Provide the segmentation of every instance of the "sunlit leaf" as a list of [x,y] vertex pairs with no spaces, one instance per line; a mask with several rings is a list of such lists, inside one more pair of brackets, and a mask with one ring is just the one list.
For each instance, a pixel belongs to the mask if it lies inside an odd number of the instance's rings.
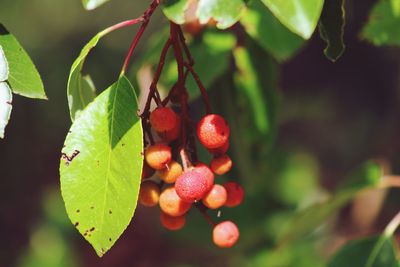
[[259,1],[253,1],[250,6],[249,9],[240,21],[249,35],[254,39],[273,56],[279,61],[284,61],[291,57],[301,47],[304,42],[300,37],[290,31],[277,20],[269,10]]
[[163,10],[164,14],[168,17],[168,19],[178,24],[183,24],[185,21],[185,12],[188,7],[189,1],[187,0],[167,0],[163,2]]
[[109,1],[111,0],[82,0],[83,6],[88,10],[92,10],[100,6]]
[[27,53],[13,35],[7,31],[5,27],[0,24],[0,45],[2,48],[8,63],[9,74],[8,75],[8,82],[14,94],[15,93],[26,97],[33,98],[46,99],[46,97],[43,84],[39,74],[35,66]]
[[245,10],[245,4],[243,0],[199,0],[198,8],[196,13],[201,23],[206,24],[210,19],[214,19],[217,23],[217,27],[221,29],[225,29],[230,27],[238,21]]
[[111,248],[126,228],[134,213],[138,197],[143,159],[143,137],[141,121],[137,113],[138,104],[134,90],[127,78],[123,77],[101,94],[88,106],[74,122],[66,139],[60,164],[61,188],[68,215],[71,221],[88,242],[92,244],[100,257]]
[[283,24],[295,33],[299,35],[305,39],[309,39],[313,33],[316,27],[320,17],[324,1],[325,0],[261,0]]

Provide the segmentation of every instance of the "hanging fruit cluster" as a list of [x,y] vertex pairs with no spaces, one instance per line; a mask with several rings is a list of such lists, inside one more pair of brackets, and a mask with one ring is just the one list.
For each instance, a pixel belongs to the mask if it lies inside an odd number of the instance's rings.
[[[244,193],[243,189],[237,182],[228,182],[223,185],[215,183],[215,175],[223,175],[230,171],[233,163],[227,153],[229,145],[230,128],[223,117],[212,113],[206,90],[193,67],[194,61],[186,44],[183,33],[179,25],[170,23],[170,35],[162,51],[159,63],[150,88],[145,108],[141,116],[145,134],[145,158],[139,200],[142,205],[149,207],[159,206],[161,210],[160,217],[161,225],[170,230],[179,230],[185,225],[187,213],[194,208],[200,211],[213,227],[213,240],[216,245],[223,248],[231,247],[236,243],[239,237],[239,231],[236,225],[230,221],[223,221],[219,223],[214,223],[206,210],[217,210],[224,206],[232,208],[239,205],[243,201]],[[171,47],[178,66],[178,80],[169,92],[165,99],[161,99],[157,86],[164,64],[166,56]],[[203,98],[207,114],[196,124],[189,115],[188,93],[185,86],[186,80],[190,73],[195,80]],[[196,146],[196,136],[199,141],[214,157],[209,164],[202,163],[198,158]],[[157,106],[154,110],[150,111],[153,99]]]

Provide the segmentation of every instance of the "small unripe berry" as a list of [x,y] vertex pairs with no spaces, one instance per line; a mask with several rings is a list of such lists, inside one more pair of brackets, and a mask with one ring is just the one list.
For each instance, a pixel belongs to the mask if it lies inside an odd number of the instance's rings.
[[172,231],[176,231],[179,230],[184,227],[184,226],[186,222],[186,217],[185,215],[179,216],[171,216],[163,212],[161,212],[160,215],[160,220],[162,225],[167,229]]
[[209,149],[214,149],[222,146],[228,141],[230,133],[230,129],[228,125],[225,120],[221,116],[214,114],[209,114],[202,118],[197,127],[197,134],[199,139],[203,146]]
[[194,171],[198,172],[198,173],[206,178],[207,182],[207,191],[211,190],[211,189],[214,184],[214,175],[213,173],[207,165],[203,163],[198,163],[200,164],[197,164],[195,169]]
[[222,156],[214,158],[211,162],[211,169],[215,174],[219,175],[223,175],[230,171],[230,170],[232,167],[232,162],[229,156],[227,155],[222,155]]
[[207,178],[203,175],[202,171],[201,171],[195,167],[189,169],[182,174],[176,181],[175,185],[176,191],[179,196],[182,200],[187,202],[192,203],[203,198],[203,196],[210,190]]
[[226,200],[225,206],[230,207],[235,207],[241,204],[244,198],[244,191],[243,189],[238,183],[234,182],[228,182],[224,184],[224,186],[227,192],[227,202]]
[[226,203],[227,199],[227,192],[225,188],[221,185],[217,184],[214,184],[212,188],[205,196],[202,200],[203,204],[207,207],[211,209],[217,209],[221,207]]
[[159,202],[161,210],[167,214],[174,217],[183,215],[191,208],[191,204],[182,200],[177,194],[176,191],[174,187],[171,187],[167,188],[161,193]]
[[154,130],[158,132],[162,132],[171,130],[176,126],[177,122],[177,116],[176,114],[171,108],[167,107],[159,107],[150,113],[150,123]]
[[225,221],[216,225],[213,230],[213,241],[218,247],[223,248],[229,248],[231,247],[238,241],[239,237],[239,230],[237,226],[233,222],[229,221]]
[[175,183],[175,182],[177,179],[183,172],[182,166],[177,162],[175,161],[171,161],[167,166],[165,169],[158,171],[158,174],[162,180],[166,183]]
[[142,180],[145,179],[149,178],[153,176],[155,172],[155,170],[148,165],[146,161],[144,161],[142,171]]
[[139,196],[139,201],[143,206],[150,207],[156,206],[158,204],[160,196],[160,188],[158,184],[152,181],[146,181],[141,184]]
[[161,132],[157,132],[158,135],[163,141],[167,142],[171,142],[176,140],[180,136],[181,130],[181,120],[178,116],[177,118],[177,122],[175,127],[170,130]]
[[228,150],[230,145],[229,140],[225,143],[225,144],[220,147],[212,149],[208,149],[209,152],[215,156],[220,156],[226,154]]
[[167,145],[160,143],[159,143],[148,147],[145,152],[145,159],[149,166],[154,169],[159,170],[165,169],[167,165],[171,160],[172,156],[171,152],[171,148]]

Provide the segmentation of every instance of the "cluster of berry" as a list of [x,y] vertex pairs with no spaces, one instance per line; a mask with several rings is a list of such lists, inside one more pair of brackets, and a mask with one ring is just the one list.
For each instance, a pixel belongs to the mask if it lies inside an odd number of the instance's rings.
[[[226,153],[229,147],[229,141],[230,129],[226,122],[221,116],[214,114],[205,115],[197,125],[197,135],[200,142],[214,157],[209,166],[200,162],[195,164],[189,163],[182,158],[182,165],[178,163],[178,159],[173,157],[174,153],[170,143],[180,138],[181,129],[181,119],[174,110],[168,107],[158,107],[150,113],[149,119],[152,129],[157,133],[161,140],[148,146],[145,151],[145,163],[143,171],[139,200],[142,205],[149,207],[159,205],[161,209],[160,219],[163,226],[170,230],[179,230],[185,225],[187,212],[194,206],[206,215],[206,209],[218,209],[223,206],[230,207],[238,206],[243,201],[244,193],[243,189],[237,182],[228,182],[223,185],[214,184],[214,174],[222,175],[228,172],[232,166],[232,161]],[[226,221],[216,224],[209,220],[213,225],[213,241],[217,246],[225,248],[233,246],[239,238],[239,231],[236,225],[230,221]],[[156,171],[158,176],[153,177]]]

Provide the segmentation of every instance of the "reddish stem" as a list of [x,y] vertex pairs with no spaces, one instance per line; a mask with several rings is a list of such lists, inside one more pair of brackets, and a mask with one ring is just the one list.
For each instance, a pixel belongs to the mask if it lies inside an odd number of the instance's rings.
[[160,0],[153,0],[149,7],[144,13],[140,19],[142,20],[142,24],[138,32],[133,40],[126,57],[121,71],[121,75],[120,76],[124,75],[129,65],[129,63],[138,43],[147,27],[148,24],[152,15],[160,3]]
[[132,25],[134,25],[140,22],[143,22],[143,17],[140,17],[135,19],[129,20],[127,20],[114,25],[110,27],[109,27],[103,31],[102,30],[102,35],[105,35],[115,30]]
[[201,205],[196,205],[196,207],[200,212],[209,224],[213,227],[217,226],[216,225],[216,223],[212,220],[211,216],[207,213],[207,209],[204,205],[200,204]]

